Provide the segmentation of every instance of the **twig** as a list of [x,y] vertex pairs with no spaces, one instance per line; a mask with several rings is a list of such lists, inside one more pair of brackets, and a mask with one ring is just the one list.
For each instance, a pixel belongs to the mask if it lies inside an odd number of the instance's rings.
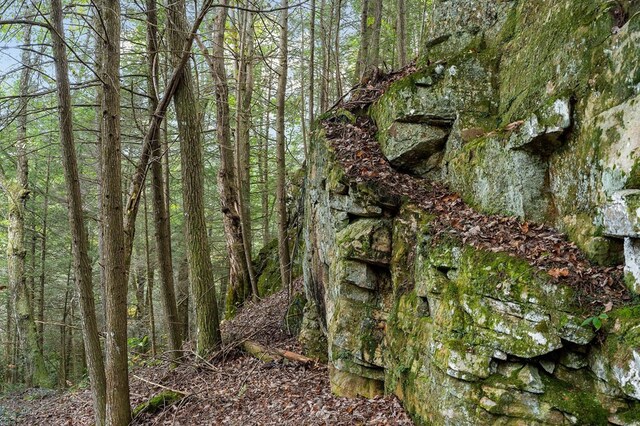
[[193,395],[192,394],[191,392],[183,391],[168,387],[148,380],[134,374],[132,374],[133,377],[139,380],[160,388],[177,393],[183,395],[183,398],[189,396]]

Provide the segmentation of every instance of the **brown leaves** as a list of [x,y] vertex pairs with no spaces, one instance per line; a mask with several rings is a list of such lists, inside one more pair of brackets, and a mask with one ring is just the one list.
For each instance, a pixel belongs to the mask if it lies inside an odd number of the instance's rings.
[[[156,414],[143,414],[137,417],[132,424],[137,425],[345,425],[359,424],[376,425],[409,425],[413,424],[395,397],[369,399],[335,397],[330,390],[327,367],[322,365],[303,367],[295,363],[265,363],[251,357],[239,356],[222,361],[196,362],[195,357],[184,356],[176,368],[168,360],[160,365],[155,360],[152,367],[135,367],[135,375],[148,381],[131,378],[132,402],[134,406],[148,399],[159,391],[150,382],[171,388],[183,389],[192,395],[181,402]],[[23,413],[16,424],[62,424],[85,425],[93,424],[91,396],[89,390],[54,395],[51,390],[48,397],[30,398],[27,402],[22,391],[13,398],[10,407],[6,399],[0,400],[0,405]],[[281,324],[287,304],[285,291],[241,310],[234,319],[226,322],[225,343],[230,339],[228,332],[232,329],[238,336],[245,336],[253,330],[261,330],[256,339],[280,347],[298,344],[281,331],[274,330],[274,324]]]
[[[513,217],[483,215],[468,207],[460,197],[439,183],[427,181],[395,170],[384,157],[375,136],[377,130],[370,118],[359,116],[355,124],[333,121],[323,121],[327,136],[332,143],[337,159],[343,166],[349,179],[356,183],[366,182],[372,184],[376,191],[409,200],[437,217],[430,226],[436,238],[445,235],[458,238],[464,243],[483,250],[501,252],[524,259],[533,266],[557,280],[577,290],[579,303],[594,311],[601,310],[604,304],[611,302],[615,308],[631,298],[622,281],[622,273],[620,268],[609,269],[592,265],[573,243],[569,242],[564,235],[546,225],[523,222]],[[524,121],[516,121],[506,126],[504,130],[513,131],[523,126]],[[373,89],[365,98],[372,102],[384,91]],[[363,103],[344,103],[345,108],[363,108]],[[383,78],[377,88],[387,88],[389,81]]]
[[552,268],[546,272],[553,277],[557,279],[558,279],[562,277],[567,277],[571,274],[567,268]]

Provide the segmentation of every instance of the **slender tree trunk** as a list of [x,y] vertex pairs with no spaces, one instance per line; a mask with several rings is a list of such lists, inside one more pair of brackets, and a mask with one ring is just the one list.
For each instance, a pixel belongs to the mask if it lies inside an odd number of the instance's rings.
[[406,35],[406,7],[405,0],[396,0],[396,7],[397,5],[396,14],[397,12],[396,21],[396,36],[399,66],[404,67],[407,63]]
[[107,400],[106,421],[108,425],[128,425],[131,419],[129,396],[127,330],[127,272],[125,268],[125,250],[123,218],[121,168],[120,107],[120,86],[119,82],[120,62],[120,0],[103,0],[105,7],[102,13],[105,28],[103,73],[104,100],[102,117],[103,131],[102,160],[102,170],[109,172],[102,175],[102,202],[105,293],[106,297],[106,362]]
[[[239,204],[237,197],[236,178],[234,167],[234,149],[231,142],[230,127],[229,94],[226,71],[224,64],[224,36],[227,17],[227,7],[220,7],[215,19],[214,30],[214,43],[213,56],[206,54],[215,84],[216,110],[216,120],[217,124],[216,133],[220,154],[220,164],[218,176],[218,188],[223,219],[225,238],[229,257],[231,289],[226,303],[227,312],[231,312],[242,304],[250,293],[250,280],[246,265],[240,216],[238,212]],[[224,6],[228,6],[228,0],[224,0],[220,3]],[[200,47],[205,52],[204,45]]]
[[38,312],[37,317],[39,322],[37,327],[40,352],[43,352],[44,340],[44,291],[47,273],[46,264],[47,247],[48,225],[48,211],[49,201],[50,179],[51,157],[49,154],[47,161],[47,168],[45,182],[42,219],[42,240],[40,258],[40,270],[38,292]]
[[148,209],[146,197],[146,190],[145,193],[144,214],[145,248],[145,259],[147,283],[146,300],[147,309],[146,312],[149,323],[149,329],[151,337],[151,346],[152,356],[156,356],[156,346],[155,323],[154,313],[153,296],[154,274],[154,268],[151,262],[148,217]]
[[226,308],[225,306],[227,290],[228,286],[229,278],[229,268],[228,257],[225,263],[225,267],[221,275],[220,279],[220,283],[218,303],[218,312],[225,312]]
[[271,240],[269,207],[270,187],[269,158],[269,147],[271,123],[271,115],[272,79],[273,74],[269,72],[267,88],[268,93],[267,97],[268,101],[264,127],[264,143],[261,155],[261,165],[262,172],[261,177],[263,184],[261,196],[263,239],[263,245],[266,246]]
[[[310,25],[310,42],[309,65],[309,95],[308,99],[309,119],[309,123],[308,128],[311,129],[314,122],[315,81],[315,23],[316,7],[315,0],[311,0],[310,6],[311,10]],[[305,159],[307,153],[305,153]]]
[[[301,98],[300,107],[300,118],[303,146],[303,164],[306,159],[308,148],[308,137],[306,117],[305,90],[306,89],[305,84],[305,63],[303,60],[300,64],[300,100]],[[301,37],[300,42],[302,52],[305,52],[305,33],[304,22],[302,20],[300,32]]]
[[58,379],[59,387],[66,388],[69,377],[69,346],[67,338],[68,334],[69,307],[72,303],[71,272],[72,264],[70,261],[69,264],[67,274],[67,280],[65,292],[65,296],[62,316],[60,328],[60,358]]
[[366,72],[369,72],[372,68],[379,67],[380,63],[380,46],[381,30],[383,6],[383,0],[373,0],[373,26],[371,34],[371,47],[367,64],[367,68]]
[[[145,181],[148,166],[152,152],[151,141],[159,137],[160,128],[163,122],[168,107],[178,87],[183,84],[184,75],[187,71],[191,48],[199,27],[211,7],[213,0],[205,0],[193,25],[189,30],[183,30],[184,37],[174,42],[181,44],[174,49],[181,55],[174,61],[173,72],[165,87],[165,91],[155,111],[152,116],[146,133],[142,142],[142,149],[132,178],[129,186],[128,197],[125,210],[124,225],[124,239],[125,243],[124,268],[128,275],[135,232],[135,225],[141,197],[142,188]],[[183,24],[186,25],[186,18]]]
[[355,69],[355,75],[358,80],[361,80],[366,70],[367,65],[370,45],[369,46],[370,32],[368,20],[370,4],[368,0],[363,0],[360,21],[360,44]]
[[180,263],[178,270],[177,301],[179,330],[185,340],[189,339],[189,266],[187,256]]
[[340,63],[340,36],[342,4],[342,0],[337,0],[336,9],[336,27],[334,41],[335,69],[336,100],[340,99],[343,93],[342,80],[341,70]]
[[106,383],[104,367],[97,326],[92,284],[91,263],[88,255],[89,251],[88,237],[83,215],[80,185],[72,123],[72,115],[70,89],[66,48],[63,38],[64,30],[63,25],[62,6],[60,0],[51,0],[52,22],[54,30],[52,34],[55,63],[60,125],[60,138],[62,150],[62,160],[68,196],[69,224],[73,238],[73,251],[75,278],[79,291],[83,330],[83,339],[85,347],[87,364],[93,393],[95,420],[97,425],[105,425],[106,397]]
[[[202,354],[210,353],[221,341],[213,272],[204,212],[203,148],[200,118],[189,64],[186,64],[180,83],[177,87],[174,98],[181,148],[181,162],[183,197],[185,216],[187,254],[189,262],[189,276],[195,301],[197,353]],[[175,63],[180,60],[185,39],[189,30],[186,23],[186,8],[184,0],[174,0],[167,8],[169,25],[169,43]]]
[[19,85],[21,98],[16,143],[16,179],[10,179],[2,174],[0,178],[0,183],[7,196],[8,223],[7,240],[7,272],[13,310],[7,313],[14,316],[18,339],[21,349],[19,366],[24,372],[24,378],[26,385],[47,386],[47,373],[42,354],[38,346],[38,335],[33,313],[32,294],[25,268],[27,252],[25,245],[25,206],[30,194],[28,182],[28,163],[26,151],[27,133],[28,96],[31,65],[30,51],[31,39],[31,27],[26,25],[24,33],[24,41],[25,47],[22,54],[22,70]]
[[[102,156],[103,134],[103,117],[104,89],[103,85],[98,85],[95,90],[96,94],[95,120],[96,134],[96,169],[97,191],[97,222],[98,228],[97,237],[98,241],[97,248],[99,265],[104,265],[104,248],[103,239],[104,235],[103,228],[103,208],[102,203],[103,181]],[[93,24],[95,28],[100,29],[94,33],[95,44],[95,54],[93,64],[97,75],[102,76],[104,73],[104,58],[103,25],[101,12],[104,8],[103,0],[94,0],[96,10],[93,16]],[[98,313],[99,324],[104,328],[106,321],[105,314],[106,316],[105,269],[101,266],[98,271],[99,272],[100,300],[101,308]]]
[[288,0],[282,0],[281,5],[282,6],[280,22],[281,30],[279,46],[280,56],[277,102],[277,139],[276,143],[277,165],[277,190],[278,228],[278,248],[282,287],[290,292],[290,258],[287,231],[286,189],[285,182],[286,173],[285,154],[285,102],[287,79],[288,64],[287,60],[288,52]]
[[[132,281],[132,285],[135,296],[135,304],[136,310],[135,315],[135,319],[142,319],[145,315],[146,295],[146,291],[145,291],[147,279],[146,274],[146,266],[140,263],[138,263],[135,268]],[[136,250],[136,258],[140,256],[139,250]],[[146,195],[145,190],[142,195]]]
[[325,111],[329,108],[328,101],[329,84],[328,67],[329,62],[328,57],[329,31],[327,27],[325,13],[326,15],[326,0],[321,0],[320,7],[320,30],[321,28],[320,41],[322,58],[320,78],[321,78],[320,85],[320,111]]
[[246,266],[254,300],[259,297],[252,258],[252,241],[250,203],[250,143],[251,105],[254,83],[253,68],[254,26],[252,13],[247,11],[239,11],[240,31],[239,56],[237,78],[238,83],[237,88],[236,139],[236,171],[240,221]]
[[7,297],[5,306],[7,314],[6,319],[6,326],[5,351],[4,356],[5,360],[4,365],[4,381],[8,384],[14,384],[17,378],[16,375],[15,360],[14,356],[15,352],[15,327],[14,316],[12,315],[13,309],[13,297]]
[[[162,153],[158,133],[151,140],[152,157],[151,162],[153,208],[156,244],[161,283],[161,294],[164,310],[170,355],[173,359],[177,357],[185,336],[180,334],[180,320],[178,316],[174,283],[171,240],[171,233],[167,199],[169,191],[168,173],[166,177],[167,181],[165,186],[161,161],[163,156],[168,156],[168,152]],[[149,105],[150,115],[158,108],[158,102],[156,89],[158,78],[158,48],[156,0],[147,0],[147,30],[148,52],[148,66],[149,76],[148,81]]]

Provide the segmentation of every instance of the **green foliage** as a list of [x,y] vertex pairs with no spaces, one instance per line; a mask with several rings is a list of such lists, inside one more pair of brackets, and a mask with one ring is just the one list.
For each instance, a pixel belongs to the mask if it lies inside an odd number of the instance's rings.
[[589,326],[589,325],[593,326],[594,330],[596,331],[600,330],[603,325],[603,323],[610,317],[605,313],[604,312],[596,316],[591,316],[587,318],[583,321],[581,325],[584,326]]
[[141,338],[131,337],[127,339],[127,343],[130,351],[133,351],[139,353],[145,353],[149,351],[150,347],[149,337],[146,335]]

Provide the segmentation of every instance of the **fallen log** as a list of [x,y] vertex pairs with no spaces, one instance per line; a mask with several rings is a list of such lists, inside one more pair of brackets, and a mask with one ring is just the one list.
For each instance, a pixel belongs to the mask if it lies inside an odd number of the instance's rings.
[[314,362],[314,360],[303,355],[293,352],[276,348],[269,348],[255,341],[248,340],[243,343],[243,349],[251,355],[265,362],[276,362],[285,359],[306,365]]

